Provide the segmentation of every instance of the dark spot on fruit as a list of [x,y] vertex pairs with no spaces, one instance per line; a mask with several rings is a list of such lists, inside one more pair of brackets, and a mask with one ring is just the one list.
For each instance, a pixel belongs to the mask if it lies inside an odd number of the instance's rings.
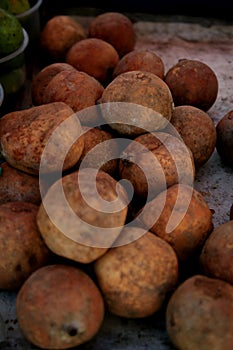
[[21,272],[22,271],[22,267],[21,264],[17,264],[15,268],[16,273],[17,272]]
[[71,325],[66,326],[65,331],[67,332],[69,336],[73,337],[77,335],[78,333],[78,327],[75,327],[77,326],[71,324]]

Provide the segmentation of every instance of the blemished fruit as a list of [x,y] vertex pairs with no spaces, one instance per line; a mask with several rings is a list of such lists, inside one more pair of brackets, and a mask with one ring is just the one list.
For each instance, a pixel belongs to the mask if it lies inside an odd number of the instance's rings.
[[152,73],[156,75],[162,79],[164,78],[164,69],[165,71],[164,63],[160,56],[154,51],[149,49],[134,49],[134,50],[123,56],[116,66],[113,72],[113,78],[125,72],[130,71],[138,70],[147,71]]
[[56,15],[48,20],[45,24],[40,34],[40,44],[41,48],[46,54],[49,59],[56,62],[60,62],[65,60],[65,57],[69,49],[74,43],[87,37],[86,29],[77,21],[71,16],[67,15]]
[[207,276],[221,279],[233,284],[233,279],[232,258],[233,236],[233,220],[224,223],[215,228],[206,241],[201,252],[200,257],[200,263],[202,267],[202,272]]
[[163,129],[167,125],[171,118],[173,109],[173,101],[171,93],[166,83],[161,78],[150,72],[136,70],[134,71],[128,71],[117,76],[105,89],[100,100],[100,107],[102,111],[103,117],[110,126],[113,129],[122,135],[126,135],[134,137],[146,132]]
[[[49,188],[39,209],[37,217],[37,223],[42,236],[49,248],[56,254],[75,261],[86,264],[92,262],[104,254],[112,245],[120,233],[125,223],[127,212],[127,199],[125,189],[112,177],[103,171],[98,171],[93,168],[81,168],[83,169],[71,173],[58,180]],[[62,200],[60,188],[64,188],[63,189],[66,200]],[[108,209],[112,203],[112,208],[110,211],[106,209],[106,204]]]
[[233,168],[233,110],[231,110],[225,114],[219,121],[216,127],[217,136],[216,147],[217,151],[223,162],[225,164]]
[[[206,163],[209,159],[213,153],[216,145],[216,130],[214,122],[208,114],[202,110],[196,107],[188,105],[182,105],[174,108],[172,116],[170,122],[176,129],[186,145],[192,152],[196,169],[198,169]],[[169,123],[168,128],[171,127]]]
[[27,202],[8,202],[0,205],[0,248],[1,252],[0,273],[0,290],[17,290],[32,273],[39,268],[50,263],[51,252],[44,242],[41,236],[36,223],[36,216],[39,208],[37,205]]
[[88,38],[77,42],[70,48],[66,56],[66,62],[75,67],[77,70],[85,72],[99,81],[103,84],[107,84],[111,81],[112,77],[112,73],[115,67],[119,60],[119,56],[115,48],[109,43],[101,39],[95,38]]
[[111,249],[94,263],[94,267],[98,282],[108,308],[111,313],[128,318],[140,318],[150,316],[161,308],[167,295],[175,288],[178,277],[178,264],[177,257],[172,247],[163,240],[149,232],[137,227],[125,227],[116,243],[114,248]]
[[89,26],[89,37],[93,37],[101,39],[106,41],[110,43],[117,51],[120,57],[124,56],[124,55],[133,50],[136,42],[136,34],[134,29],[133,24],[129,18],[125,15],[121,13],[115,12],[106,12],[95,17],[91,22]]
[[175,106],[182,105],[191,105],[195,107],[199,108],[205,111],[209,110],[214,103],[217,97],[218,91],[218,82],[217,77],[215,73],[210,66],[205,63],[201,61],[189,59],[180,59],[177,63],[168,70],[166,74],[164,79],[166,83],[169,87],[171,91],[175,105]]
[[76,267],[60,264],[47,266],[38,270],[30,276],[21,288],[17,296],[16,307],[18,323],[21,330],[26,339],[35,345],[45,349],[65,349],[79,345],[88,341],[100,330],[104,316],[104,302],[99,290],[91,278],[84,272]]
[[182,283],[175,291],[168,302],[166,313],[166,327],[169,337],[176,348],[180,350],[194,350],[198,349],[203,350],[231,350],[233,347],[233,286],[225,281],[200,275],[194,275]]

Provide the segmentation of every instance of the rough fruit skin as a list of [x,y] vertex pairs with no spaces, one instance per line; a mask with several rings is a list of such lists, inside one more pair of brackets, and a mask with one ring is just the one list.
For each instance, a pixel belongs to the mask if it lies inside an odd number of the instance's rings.
[[200,255],[200,261],[202,268],[203,273],[208,276],[221,279],[229,283],[233,284],[233,268],[232,264],[233,240],[233,221],[228,221],[214,229],[206,241],[203,247],[202,251]]
[[110,43],[117,51],[120,57],[124,56],[124,55],[133,50],[136,42],[136,34],[133,25],[131,21],[128,17],[121,13],[115,12],[107,12],[95,17],[90,24],[89,29],[89,37],[93,37],[101,39],[106,41]]
[[26,279],[37,269],[50,263],[51,257],[51,252],[44,242],[38,230],[36,223],[36,217],[38,209],[37,205],[27,202],[9,202],[0,205],[0,248],[1,252],[0,273],[0,290],[18,290]]
[[16,304],[18,322],[21,330],[26,339],[35,345],[45,349],[65,349],[79,345],[91,339],[100,330],[104,315],[104,304],[103,299],[97,287],[89,276],[77,267],[62,265],[51,265],[36,271],[23,285],[18,294]]
[[[117,243],[120,245],[111,249],[94,263],[94,267],[98,282],[108,308],[110,312],[119,316],[129,318],[140,318],[149,316],[160,309],[164,302],[166,295],[176,286],[178,275],[178,264],[176,255],[171,246],[161,239],[149,232],[145,232],[143,229],[135,227],[125,227]],[[124,244],[127,236],[128,244]]]
[[169,87],[171,91],[173,98],[175,106],[182,105],[191,105],[195,107],[199,108],[205,111],[209,110],[214,103],[217,97],[218,91],[218,81],[214,71],[206,64],[200,61],[187,59],[180,59],[178,63],[171,67],[166,74],[164,79],[166,83]]
[[166,329],[171,340],[177,349],[182,350],[224,350],[231,350],[233,346],[233,286],[228,283],[221,280],[199,275],[195,275],[182,283],[175,291],[168,302],[166,313]]
[[121,134],[126,134],[134,137],[148,131],[161,130],[167,125],[171,118],[174,105],[171,93],[166,83],[161,78],[150,72],[137,70],[125,72],[119,75],[104,89],[101,99],[101,106],[103,118],[107,121],[114,130]]
[[187,105],[179,106],[174,108],[172,116],[170,123],[176,128],[183,140],[186,145],[191,151],[193,155],[196,169],[198,169],[208,161],[214,151],[216,144],[216,129],[213,121],[207,113],[200,109],[193,106]]
[[150,49],[134,49],[134,50],[123,56],[116,66],[113,73],[113,78],[123,73],[128,71],[139,70],[150,72],[156,75],[162,79],[164,79],[164,71],[165,69],[163,60],[156,53],[156,52]]
[[224,163],[229,166],[233,168],[233,110],[231,110],[221,118],[216,127],[217,137],[216,148],[219,155]]

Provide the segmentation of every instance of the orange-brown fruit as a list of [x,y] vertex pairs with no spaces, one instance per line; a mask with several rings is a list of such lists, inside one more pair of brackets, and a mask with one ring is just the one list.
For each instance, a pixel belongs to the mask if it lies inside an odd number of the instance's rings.
[[95,17],[91,22],[89,26],[89,37],[93,37],[101,39],[110,43],[117,51],[120,57],[124,56],[124,55],[133,50],[136,42],[136,34],[134,29],[133,24],[129,18],[125,15],[121,13],[115,12],[106,12]]
[[195,171],[192,153],[179,138],[164,132],[154,132],[152,133],[146,133],[139,136],[130,142],[128,146],[122,152],[119,163],[119,176],[123,179],[130,181],[134,188],[134,192],[137,197],[152,199],[159,193],[165,190],[166,188],[178,183],[182,183],[191,185],[193,181]]
[[117,64],[113,72],[113,79],[120,74],[130,71],[140,70],[150,72],[156,75],[162,79],[164,78],[164,74],[165,70],[164,64],[162,60],[154,50],[148,49],[135,49],[122,57],[120,61]]
[[232,220],[222,224],[216,228],[215,228],[206,241],[203,247],[200,257],[200,261],[202,268],[203,273],[209,276],[221,279],[232,284],[233,286],[233,268],[232,264],[233,244],[233,222]]
[[[118,165],[119,149],[118,144],[111,133],[105,130],[97,128],[90,128],[87,126],[82,126],[84,142],[84,149],[80,159],[77,165],[82,166],[99,169],[113,176],[117,174]],[[84,163],[81,162],[84,160]]]
[[84,272],[76,267],[60,264],[47,266],[38,270],[30,276],[21,288],[17,296],[16,305],[16,309],[19,326],[25,338],[31,343],[43,349],[67,349],[84,343],[88,341],[96,335],[101,327],[104,316],[104,302],[102,297],[98,288],[91,278]]
[[94,268],[98,283],[102,292],[105,301],[110,312],[119,316],[129,318],[138,318],[147,317],[159,310],[162,306],[168,293],[171,292],[176,285],[178,277],[178,263],[176,254],[169,244],[149,232],[147,232],[140,228],[134,227],[125,227],[116,243],[117,246],[111,249],[94,263]]
[[101,108],[103,117],[110,126],[120,134],[127,135],[134,137],[147,131],[151,131],[163,129],[171,119],[173,107],[173,102],[171,93],[166,83],[160,78],[153,73],[142,71],[130,71],[118,75],[105,89],[102,94],[100,108]]
[[216,145],[216,139],[217,137],[215,125],[213,121],[208,114],[199,108],[188,105],[184,106],[178,106],[174,108],[170,122],[176,129],[186,145],[192,152],[196,169],[200,168],[200,167],[206,163],[213,153]]
[[119,60],[119,56],[115,48],[109,43],[101,39],[95,38],[88,38],[74,44],[69,50],[66,56],[66,62],[76,68],[77,70],[82,71],[92,76],[103,84],[105,85],[111,81],[113,71]]
[[74,114],[74,111],[68,105],[63,102],[55,102],[20,110],[11,112],[0,118],[0,145],[2,154],[10,165],[18,169],[31,174],[53,173],[69,169],[77,163],[82,153],[84,145],[83,139],[81,135],[81,126],[79,121]]
[[60,63],[53,63],[48,65],[38,72],[35,76],[32,81],[31,92],[32,101],[34,105],[39,105],[43,104],[48,103],[48,99],[46,93],[45,95],[45,90],[47,86],[53,77],[59,73],[64,70],[72,70],[76,69],[67,63],[63,62],[58,62]]
[[212,213],[208,205],[200,193],[191,187],[183,184],[170,186],[166,191],[160,193],[151,201],[147,203],[141,216],[142,221],[150,231],[168,242],[174,249],[180,261],[186,261],[196,255],[194,254],[199,254],[205,241],[213,229]]
[[37,205],[41,204],[41,197],[39,185],[39,177],[28,174],[13,167],[9,163],[5,162],[1,164],[2,171],[0,185],[0,204],[8,202],[17,201],[30,202]]
[[214,103],[217,97],[218,91],[218,82],[217,77],[215,73],[210,66],[203,62],[197,60],[187,59],[180,59],[177,63],[168,70],[165,76],[165,82],[169,87],[171,91],[175,105],[175,106],[182,105],[191,105],[195,107],[199,108],[205,111],[209,110]]
[[231,350],[233,347],[233,286],[226,282],[218,279],[211,278],[201,275],[194,275],[182,283],[175,291],[172,295],[168,303],[166,313],[166,328],[170,339],[176,348],[180,350],[214,350]]
[[48,102],[64,102],[69,106],[76,112],[91,106],[94,106],[101,97],[104,90],[103,86],[93,77],[84,72],[79,71],[75,70],[70,71],[68,70],[63,70],[52,78],[46,87],[44,91],[44,95],[46,96]]
[[114,179],[108,174],[103,171],[98,171],[92,168],[83,168],[83,169],[70,173],[54,183],[48,190],[40,207],[37,217],[37,224],[43,238],[49,248],[56,254],[81,263],[89,263],[95,260],[104,254],[112,245],[120,233],[125,223],[127,214],[127,197],[124,188]]
[[76,42],[86,38],[87,37],[87,33],[84,27],[72,17],[67,15],[57,15],[48,20],[42,29],[40,36],[40,44],[43,51],[50,56],[51,59],[55,61],[64,61],[67,52],[72,45]]
[[50,261],[52,254],[44,242],[37,227],[36,218],[39,207],[37,205],[27,202],[9,202],[0,205],[0,249],[1,253],[0,270],[0,289],[11,290],[17,290],[32,273],[39,268],[50,263]]

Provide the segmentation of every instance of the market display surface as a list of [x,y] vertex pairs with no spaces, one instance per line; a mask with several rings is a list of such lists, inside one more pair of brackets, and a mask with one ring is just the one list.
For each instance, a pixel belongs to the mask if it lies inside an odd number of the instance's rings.
[[[232,335],[233,325],[233,282],[231,249],[233,228],[231,207],[233,202],[232,130],[229,137],[227,154],[221,143],[217,152],[215,129],[219,121],[228,114],[224,125],[220,125],[223,140],[226,127],[232,129],[233,98],[232,94],[233,64],[233,25],[216,21],[200,19],[198,23],[189,18],[145,20],[141,18],[133,21],[134,38],[130,32],[126,41],[130,46],[121,51],[99,40],[86,38],[85,30],[91,25],[94,34],[94,17],[80,16],[76,13],[74,18],[79,36],[64,63],[64,45],[62,51],[49,51],[55,61],[50,61],[43,75],[38,67],[27,80],[21,107],[11,112],[11,124],[2,124],[2,147],[12,166],[27,173],[29,188],[33,188],[33,194],[24,192],[20,200],[28,199],[21,220],[29,222],[38,247],[32,255],[37,264],[34,273],[23,267],[20,280],[13,284],[10,276],[1,282],[0,301],[0,349],[28,350],[42,348],[62,348],[127,350],[217,349],[231,350],[233,343]],[[158,212],[164,199],[159,181],[151,187],[150,208],[145,213],[140,206],[129,210],[121,209],[118,215],[98,216],[94,210],[90,212],[80,194],[74,173],[67,174],[63,184],[65,194],[74,211],[84,219],[86,214],[91,225],[93,217],[107,227],[124,226],[127,214],[135,221],[138,215],[140,222],[137,228],[125,227],[119,237],[119,231],[114,231],[112,241],[114,248],[108,250],[102,241],[94,247],[84,247],[61,233],[40,203],[40,195],[33,176],[38,176],[40,169],[40,141],[36,145],[37,153],[32,156],[26,152],[22,162],[15,156],[14,149],[19,139],[19,131],[11,134],[13,145],[5,135],[14,122],[26,115],[39,132],[45,116],[54,115],[45,126],[50,130],[54,130],[75,111],[81,118],[81,124],[96,116],[95,109],[89,109],[89,114],[81,112],[96,104],[118,101],[116,95],[123,102],[150,101],[149,95],[145,91],[163,96],[163,103],[153,105],[154,110],[165,117],[155,121],[142,108],[141,115],[145,116],[144,124],[133,123],[131,114],[122,107],[132,125],[112,124],[114,131],[147,147],[160,161],[169,187],[167,191],[168,206],[157,222],[151,225],[150,217]],[[132,182],[140,202],[145,200],[144,180],[141,173],[130,161],[133,154],[143,168],[146,155],[141,158],[142,150],[129,143],[124,150],[124,158],[117,163],[112,159],[117,153],[110,127],[106,130],[99,129],[86,131],[85,147],[81,138],[74,143],[64,162],[64,171],[78,166],[91,149],[93,144],[112,141],[111,146],[103,149],[107,152],[94,155],[85,161],[95,167],[99,158],[106,156],[107,163],[102,165],[103,173],[98,174],[97,189],[107,202],[116,199],[114,175],[117,167],[121,177]],[[209,103],[192,106],[176,106],[173,112],[170,93],[164,81],[169,84],[168,70],[185,61],[204,63],[212,80],[209,90]],[[164,229],[177,199],[176,176],[163,160],[171,161],[161,142],[169,147],[175,143],[177,162],[183,157],[178,169],[184,182],[179,190],[183,198],[188,198],[191,204],[184,215],[182,225],[171,238]],[[146,51],[156,54],[157,72],[124,72],[127,61],[114,71],[114,85],[109,74],[125,54],[134,49]],[[90,48],[97,51],[99,56],[104,53],[102,70],[95,70],[95,65],[86,64],[87,58],[79,57],[80,49],[83,53]],[[191,151],[187,153],[173,136],[164,132],[168,119],[177,127]],[[61,90],[67,78],[70,85],[85,87],[77,100],[67,93],[65,101],[61,101]],[[5,229],[17,227],[18,223],[11,215],[11,205],[9,201],[4,207],[4,214],[0,214],[2,225],[8,220]],[[79,171],[86,195],[90,195],[92,172],[84,168]],[[54,186],[44,188],[50,195],[47,204],[58,203],[59,180]],[[141,90],[140,81],[154,81],[153,90]],[[118,183],[118,195],[122,204],[127,202],[124,188]],[[33,216],[38,207],[37,224],[42,237],[36,237]],[[80,318],[73,318],[59,311],[68,310],[67,314],[72,315],[74,308],[80,308]],[[52,157],[46,171],[54,172],[60,164],[51,161]],[[70,226],[70,221],[62,212],[59,224]],[[35,130],[28,128],[23,135],[37,138]],[[136,87],[129,100],[124,86]],[[195,168],[194,191],[190,192],[190,179]],[[43,38],[43,50],[47,50],[52,41]],[[45,336],[41,327],[43,318],[45,327],[49,328],[49,337]],[[47,308],[41,308],[39,303],[47,294]],[[71,128],[81,131],[80,124],[71,120]],[[2,172],[8,174],[8,164],[2,163]],[[109,121],[108,108],[102,109],[103,115]],[[201,153],[196,150],[196,140],[200,140]],[[51,257],[57,264],[50,267],[48,262]],[[72,134],[71,139],[63,140],[65,148],[72,140]],[[150,131],[147,135],[141,133],[140,127]],[[192,238],[186,240],[186,232],[192,232]],[[181,124],[183,112],[186,124]],[[191,254],[196,248],[199,256]],[[151,232],[144,233],[148,225]],[[21,283],[25,278],[25,284],[21,290]],[[76,288],[82,290],[77,297]],[[149,157],[147,169],[151,166]],[[93,124],[98,125],[98,117]],[[194,130],[187,135],[189,128]],[[136,62],[142,58],[136,56]],[[134,240],[135,235],[140,239]]]

